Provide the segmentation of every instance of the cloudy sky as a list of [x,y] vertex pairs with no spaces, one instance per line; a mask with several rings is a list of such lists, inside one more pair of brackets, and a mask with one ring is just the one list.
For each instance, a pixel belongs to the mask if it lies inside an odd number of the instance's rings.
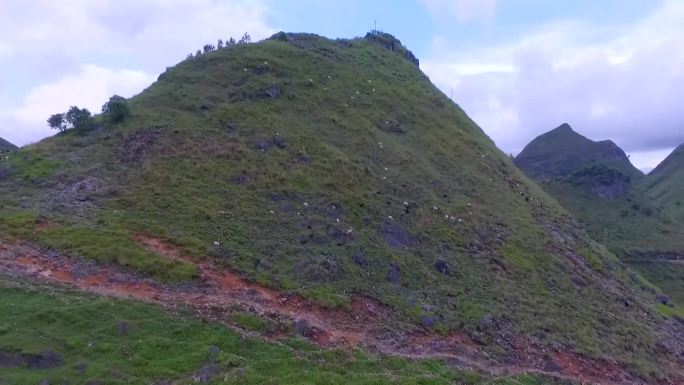
[[0,136],[22,146],[54,133],[44,124],[48,116],[76,104],[97,111],[112,93],[130,97],[147,87],[164,70],[208,42],[240,36],[247,31],[257,40],[280,30],[312,32],[331,37],[352,37],[365,34],[377,22],[377,28],[398,36],[421,60],[421,68],[476,121],[503,151],[515,154],[534,137],[564,122],[594,140],[611,138],[627,152],[637,167],[651,169],[684,139],[684,26],[684,0],[552,0],[429,0],[381,1],[349,0],[341,1],[291,0],[63,0],[0,0]]

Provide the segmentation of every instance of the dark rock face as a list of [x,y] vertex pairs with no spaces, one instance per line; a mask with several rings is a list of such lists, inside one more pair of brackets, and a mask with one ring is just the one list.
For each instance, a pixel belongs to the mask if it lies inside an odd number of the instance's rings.
[[400,282],[401,276],[401,272],[399,266],[393,263],[390,266],[386,275],[386,280],[391,283],[397,284]]
[[330,282],[342,279],[344,272],[342,267],[333,257],[323,256],[306,258],[298,262],[294,265],[294,271],[297,276],[309,282]]
[[435,325],[436,321],[433,317],[427,316],[423,316],[421,319],[421,325],[426,328],[429,328]]
[[130,135],[125,139],[119,149],[118,153],[119,159],[125,162],[138,162],[144,159],[149,152],[151,148],[157,140],[161,130],[154,128],[156,129],[145,129]]
[[660,294],[661,295],[656,295],[656,300],[660,303],[664,305],[670,305],[671,301],[670,297],[666,295]]
[[450,265],[446,261],[442,260],[437,260],[433,265],[436,270],[445,275],[451,275],[453,271]]
[[306,337],[312,335],[314,331],[314,329],[311,325],[308,320],[304,319],[299,319],[294,322],[294,327],[296,332],[300,335]]
[[287,146],[287,142],[283,137],[279,135],[275,135],[270,139],[265,139],[257,141],[255,145],[256,149],[261,152],[267,152],[270,148],[275,147],[279,149],[285,149]]
[[402,134],[406,132],[399,122],[390,120],[386,120],[381,122],[377,124],[377,126],[381,131],[389,133]]
[[387,241],[390,247],[394,248],[398,248],[412,246],[416,243],[414,236],[406,230],[396,225],[395,225],[386,222],[381,225],[380,232],[385,240]]
[[619,198],[623,196],[628,192],[629,188],[629,183],[622,179],[615,179],[612,183],[608,184],[599,184],[592,186],[592,192],[597,196],[604,199],[615,199]]
[[390,34],[378,31],[371,31],[366,34],[364,38],[369,41],[376,43],[389,50],[393,52],[397,52],[402,55],[402,57],[410,62],[417,67],[419,67],[419,61],[412,52],[404,47],[399,39]]
[[129,324],[125,321],[120,320],[120,321],[117,322],[117,331],[120,336],[124,336],[128,335],[129,329]]
[[364,266],[368,264],[365,258],[364,253],[360,250],[358,251],[357,251],[352,255],[352,259],[354,263],[360,266]]
[[64,361],[61,355],[53,351],[48,349],[41,354],[22,354],[21,358],[26,365],[30,369],[46,369],[59,367],[64,365]]
[[577,185],[584,185],[589,187],[593,195],[603,199],[616,199],[624,196],[629,192],[631,179],[629,176],[623,174],[619,171],[603,166],[595,166],[582,169],[569,176],[568,180]]
[[9,178],[12,174],[12,168],[9,166],[2,166],[4,167],[0,167],[0,181],[2,181]]
[[265,94],[272,99],[274,99],[281,95],[282,91],[280,87],[276,85],[271,86],[265,90]]

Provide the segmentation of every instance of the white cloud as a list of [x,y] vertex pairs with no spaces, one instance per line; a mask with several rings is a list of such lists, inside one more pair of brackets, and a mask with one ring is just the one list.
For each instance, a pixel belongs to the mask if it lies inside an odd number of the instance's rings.
[[24,99],[22,105],[14,110],[0,111],[0,136],[16,144],[23,145],[40,138],[54,134],[54,130],[48,128],[46,122],[47,118],[54,113],[66,111],[70,106],[75,105],[88,108],[93,113],[99,112],[102,105],[110,96],[117,94],[125,97],[129,97],[137,93],[153,81],[154,77],[139,71],[124,70],[117,71],[92,65],[83,65],[78,73],[64,77],[56,82],[35,87]]
[[110,55],[126,53],[135,55],[134,59],[146,64],[152,64],[157,71],[160,64],[171,65],[184,58],[186,54],[199,48],[206,43],[215,43],[218,38],[227,39],[230,35],[238,38],[245,32],[249,32],[253,38],[261,39],[276,31],[265,23],[267,8],[259,1],[234,0],[230,1],[208,0],[198,0],[190,2],[177,0],[72,0],[68,2],[58,2],[50,0],[31,0],[19,2],[11,0],[0,0],[0,33],[3,37],[3,51],[10,51],[17,55],[39,51],[81,56],[89,54]]
[[43,126],[47,115],[64,109],[64,105],[84,105],[97,111],[106,97],[114,93],[137,93],[150,83],[156,74],[184,59],[187,54],[195,51],[207,43],[216,44],[217,39],[239,38],[248,31],[254,41],[267,37],[276,31],[265,23],[268,11],[263,1],[233,0],[196,0],[191,2],[179,0],[76,0],[64,1],[42,0],[0,0],[0,67],[4,68],[0,76],[0,135],[21,144],[37,140],[52,133]]
[[684,15],[684,3],[672,1],[664,4],[660,10],[628,28],[615,29],[569,21],[543,26],[514,42],[499,46],[478,48],[452,55],[440,44],[432,56],[421,60],[421,66],[436,84],[449,96],[452,86],[454,98],[466,111],[497,143],[504,151],[516,153],[534,137],[564,122],[570,123],[575,129],[595,140],[611,138],[628,152],[643,154],[632,159],[640,167],[651,167],[653,156],[662,154],[684,141],[684,109],[680,108],[684,95],[684,29],[680,28]]
[[639,167],[643,172],[647,173],[654,169],[656,166],[674,150],[674,148],[668,148],[664,149],[650,151],[636,152],[629,154],[631,160],[633,164],[639,165]]
[[438,19],[443,19],[446,17],[454,18],[460,22],[468,22],[478,20],[491,21],[494,17],[496,9],[496,0],[419,0],[433,16]]

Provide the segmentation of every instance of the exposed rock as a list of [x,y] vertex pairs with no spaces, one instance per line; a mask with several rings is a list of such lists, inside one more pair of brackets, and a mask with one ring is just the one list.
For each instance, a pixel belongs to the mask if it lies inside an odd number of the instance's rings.
[[281,91],[281,87],[276,85],[271,86],[265,90],[265,94],[272,99],[274,99],[281,95],[282,89]]
[[397,284],[399,283],[401,278],[401,273],[400,268],[397,264],[391,263],[387,272],[386,276],[386,280],[391,283]]
[[42,354],[32,354],[30,353],[22,354],[22,358],[26,365],[30,369],[46,369],[58,367],[63,365],[64,361],[61,355],[47,348]]
[[307,337],[312,335],[314,331],[314,329],[311,325],[308,320],[301,318],[294,321],[294,326],[295,330],[298,334],[302,336]]
[[384,132],[402,134],[406,132],[405,130],[399,122],[390,120],[385,120],[377,124],[378,129],[379,129]]
[[78,374],[83,375],[86,371],[88,367],[88,364],[84,362],[81,362],[74,367],[75,370]]
[[660,295],[656,295],[656,300],[660,303],[664,305],[668,305],[671,303],[671,299],[669,296],[662,294],[658,294]]
[[395,248],[405,247],[412,246],[416,243],[416,241],[412,234],[397,225],[392,224],[385,222],[380,226],[380,232],[383,237],[388,243],[390,247]]
[[126,162],[138,162],[144,159],[148,154],[151,148],[157,140],[161,129],[155,128],[153,129],[145,129],[132,134],[125,138],[118,151],[118,156],[121,161]]
[[447,275],[451,275],[452,273],[452,269],[450,265],[446,261],[442,260],[437,260],[434,264],[435,269],[441,273]]
[[372,31],[368,33],[364,38],[369,41],[376,43],[389,50],[401,54],[403,58],[411,62],[417,67],[419,67],[419,61],[412,52],[405,48],[402,44],[400,40],[390,34],[378,31]]
[[117,331],[120,336],[124,336],[128,335],[129,329],[129,325],[126,321],[120,320],[117,323]]
[[428,316],[423,316],[421,319],[421,325],[425,328],[429,328],[435,325],[437,323],[436,322],[435,318]]
[[270,139],[264,139],[257,141],[255,146],[258,151],[264,152],[268,151],[271,147],[275,147],[279,149],[285,149],[287,146],[287,142],[283,137],[279,135],[275,135]]
[[318,257],[306,258],[296,263],[293,268],[296,275],[302,279],[311,282],[329,282],[338,280],[343,277],[344,272],[341,265],[333,258],[328,256],[320,256]]
[[367,262],[364,255],[363,251],[359,250],[355,252],[354,252],[352,256],[352,261],[353,259],[354,263],[360,266],[364,266],[367,265]]

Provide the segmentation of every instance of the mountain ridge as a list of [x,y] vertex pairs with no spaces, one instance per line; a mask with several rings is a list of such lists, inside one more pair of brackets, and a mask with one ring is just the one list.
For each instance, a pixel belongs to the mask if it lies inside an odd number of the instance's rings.
[[19,147],[2,138],[0,138],[0,152],[3,152],[16,151]]

